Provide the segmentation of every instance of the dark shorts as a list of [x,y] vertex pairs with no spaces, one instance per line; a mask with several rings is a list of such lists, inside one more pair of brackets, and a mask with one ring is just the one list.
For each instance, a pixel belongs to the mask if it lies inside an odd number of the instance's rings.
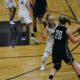
[[61,46],[61,49],[56,48],[58,47],[53,46],[52,55],[52,61],[54,65],[59,64],[61,64],[62,60],[66,63],[68,64],[72,64],[72,63],[74,60],[73,56],[72,56],[70,51],[68,47],[64,47],[62,48]]

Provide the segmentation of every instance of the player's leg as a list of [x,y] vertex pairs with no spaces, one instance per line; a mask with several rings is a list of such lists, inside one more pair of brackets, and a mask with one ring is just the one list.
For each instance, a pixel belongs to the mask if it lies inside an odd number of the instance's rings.
[[36,43],[34,44],[39,44],[39,41],[36,39],[32,29],[32,20],[30,16],[28,15],[27,14],[25,18],[24,18],[27,25],[29,29],[29,34],[31,35],[29,35],[31,39]]
[[33,19],[33,31],[36,32],[37,32],[37,17],[34,16]]
[[47,59],[49,56],[50,52],[45,51],[42,58],[42,61],[40,70],[42,70],[42,71],[46,69],[46,64],[45,63]]
[[71,64],[79,79],[80,80],[80,65],[76,62],[71,54],[71,53],[68,47],[66,47],[66,51],[65,54],[62,55],[64,55],[63,59],[67,64]]
[[80,80],[80,65],[75,61],[73,61],[72,66],[77,75],[78,79],[79,80]]
[[12,19],[14,19],[16,12],[16,4],[14,0],[13,1],[13,8]]
[[42,57],[42,61],[40,70],[45,70],[46,68],[46,64],[45,63],[50,54],[52,54],[52,50],[53,42],[52,44],[49,40],[49,42],[47,42],[46,48]]
[[13,8],[10,7],[8,8],[9,12],[10,24],[13,25],[14,25],[13,19],[12,16],[13,12]]
[[54,77],[56,73],[61,67],[61,63],[56,63],[55,65],[54,63],[54,68],[52,68],[51,72],[50,72],[48,80],[53,80]]
[[21,27],[22,27],[21,39],[22,40],[26,40],[26,30],[27,32],[26,27],[27,27],[26,23],[22,23]]
[[39,44],[39,42],[37,38],[35,36],[34,32],[37,32],[37,28],[36,24],[37,22],[36,18],[37,17],[33,18],[33,30],[31,26],[31,40],[32,40],[36,43],[34,44]]
[[15,24],[14,21],[14,17],[16,13],[16,2],[15,4],[14,0],[12,1],[14,2],[9,2],[9,6],[8,7],[10,15],[10,24]]
[[37,17],[36,8],[34,6],[33,11],[33,31],[36,32],[37,32]]
[[13,7],[13,10],[11,19],[13,20],[15,16],[16,12],[16,7]]
[[[54,66],[51,71],[49,75],[49,76],[48,80],[53,80],[54,77],[57,71],[61,68],[62,56],[56,49],[56,53],[54,50],[52,53],[52,61],[54,65]],[[54,53],[53,54],[53,52],[54,52]]]

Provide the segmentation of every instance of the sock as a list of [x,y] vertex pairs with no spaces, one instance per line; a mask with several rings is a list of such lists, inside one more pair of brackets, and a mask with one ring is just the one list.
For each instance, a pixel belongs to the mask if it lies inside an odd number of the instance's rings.
[[53,75],[49,75],[49,80],[53,80]]
[[37,26],[35,24],[33,30],[35,32],[37,32]]
[[80,75],[77,75],[79,80],[80,80]]

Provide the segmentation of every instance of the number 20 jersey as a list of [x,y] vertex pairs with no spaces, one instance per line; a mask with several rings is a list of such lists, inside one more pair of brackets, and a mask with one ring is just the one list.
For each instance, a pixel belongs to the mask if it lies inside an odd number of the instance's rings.
[[55,31],[54,38],[54,47],[59,48],[59,49],[66,46],[68,43],[68,37],[66,33],[67,28],[64,26],[58,26]]

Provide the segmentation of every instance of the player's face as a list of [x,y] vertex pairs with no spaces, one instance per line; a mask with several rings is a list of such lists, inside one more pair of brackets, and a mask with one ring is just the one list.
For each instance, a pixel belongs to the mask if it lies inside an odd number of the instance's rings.
[[54,26],[55,22],[55,19],[51,19],[50,21],[50,25],[53,26]]

